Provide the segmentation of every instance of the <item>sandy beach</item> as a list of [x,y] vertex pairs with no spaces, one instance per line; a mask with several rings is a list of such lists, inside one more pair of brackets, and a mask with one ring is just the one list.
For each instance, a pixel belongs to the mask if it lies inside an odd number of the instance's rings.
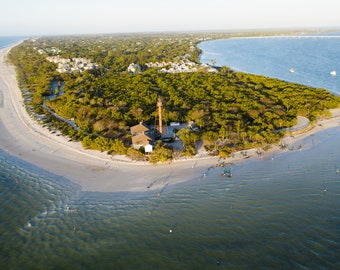
[[[14,67],[6,63],[6,56],[11,48],[0,49],[0,148],[12,155],[57,175],[62,176],[80,185],[83,191],[116,192],[125,191],[141,191],[162,189],[166,185],[170,185],[193,179],[199,179],[211,166],[215,166],[218,162],[218,157],[205,157],[203,153],[199,153],[196,158],[178,161],[169,164],[151,165],[147,163],[130,162],[124,157],[111,156],[97,151],[83,149],[79,142],[69,142],[65,137],[52,134],[29,116],[23,104],[23,99],[17,83]],[[332,110],[333,117],[317,123],[314,128],[302,134],[294,136],[288,136],[284,139],[287,144],[292,144],[316,132],[340,125],[340,109]],[[226,161],[235,162],[242,158],[239,153]],[[246,151],[252,157],[256,157],[256,149]],[[278,147],[274,147],[272,151],[280,151]]]

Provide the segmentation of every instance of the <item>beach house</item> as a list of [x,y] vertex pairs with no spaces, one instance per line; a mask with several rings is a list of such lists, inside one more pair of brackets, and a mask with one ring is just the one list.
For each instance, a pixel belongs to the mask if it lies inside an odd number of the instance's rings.
[[145,153],[151,153],[153,150],[154,141],[151,135],[150,134],[150,130],[148,126],[142,122],[138,123],[140,124],[130,127],[130,131],[132,136],[132,146],[136,149],[140,149],[140,147],[144,147],[145,151]]

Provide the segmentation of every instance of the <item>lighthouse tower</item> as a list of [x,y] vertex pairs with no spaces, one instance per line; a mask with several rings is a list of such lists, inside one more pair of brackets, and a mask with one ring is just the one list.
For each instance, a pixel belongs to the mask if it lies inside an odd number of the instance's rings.
[[159,132],[162,136],[163,131],[162,122],[162,108],[163,104],[162,103],[162,99],[160,98],[158,98],[157,106],[158,108],[159,124]]

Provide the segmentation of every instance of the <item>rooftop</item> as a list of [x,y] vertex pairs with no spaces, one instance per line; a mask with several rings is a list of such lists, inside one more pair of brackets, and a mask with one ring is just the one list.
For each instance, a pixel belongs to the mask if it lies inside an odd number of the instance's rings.
[[138,123],[140,124],[131,127],[130,130],[132,135],[139,134],[145,134],[143,133],[149,131],[149,128],[142,122]]

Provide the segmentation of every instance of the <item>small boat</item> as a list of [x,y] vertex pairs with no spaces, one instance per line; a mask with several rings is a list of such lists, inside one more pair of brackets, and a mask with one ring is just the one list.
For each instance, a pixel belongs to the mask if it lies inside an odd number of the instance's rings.
[[294,68],[290,68],[289,71],[290,73],[294,73],[295,71],[295,69]]
[[332,76],[336,76],[336,71],[334,70],[330,72],[331,77]]

